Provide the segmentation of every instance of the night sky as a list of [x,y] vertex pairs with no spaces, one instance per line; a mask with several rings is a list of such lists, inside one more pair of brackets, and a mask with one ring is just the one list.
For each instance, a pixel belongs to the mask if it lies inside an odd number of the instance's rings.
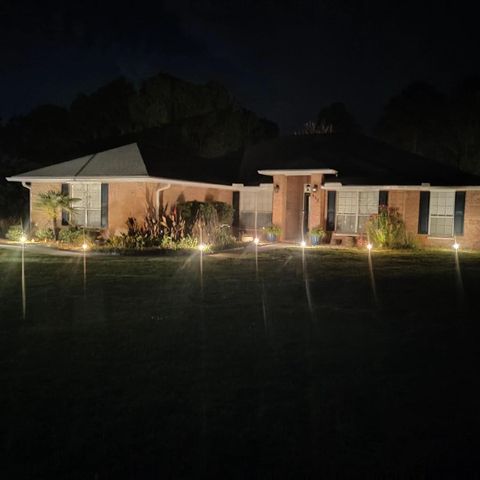
[[196,1],[176,0],[146,4],[140,1],[122,2],[87,2],[32,2],[0,1],[0,115],[3,119],[25,112],[42,103],[68,104],[79,91],[90,92],[121,74],[135,81],[162,71],[196,82],[216,80],[225,84],[244,106],[278,123],[284,132],[289,132],[315,117],[321,107],[334,101],[343,101],[368,131],[379,115],[386,100],[413,80],[424,80],[446,90],[462,77],[480,73],[480,37],[477,13],[459,2],[407,2],[327,1],[282,3],[271,1]]

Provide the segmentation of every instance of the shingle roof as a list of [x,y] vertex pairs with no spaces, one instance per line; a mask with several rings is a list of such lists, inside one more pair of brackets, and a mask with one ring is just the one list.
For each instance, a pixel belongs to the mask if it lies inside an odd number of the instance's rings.
[[54,178],[61,179],[107,177],[144,178],[149,177],[224,185],[239,183],[254,185],[271,181],[271,177],[259,175],[257,170],[330,169],[338,170],[338,175],[326,179],[348,185],[399,185],[410,186],[428,183],[434,186],[480,186],[480,177],[464,173],[457,169],[423,157],[399,150],[372,138],[361,135],[343,134],[327,134],[323,135],[301,135],[285,136],[258,144],[247,149],[240,166],[240,157],[234,154],[219,158],[204,158],[155,145],[150,142],[141,141],[34,170],[9,178],[16,181]]
[[347,185],[420,185],[424,183],[441,186],[469,185],[473,186],[480,185],[480,177],[464,173],[457,169],[427,158],[397,149],[373,138],[357,134],[339,134],[285,136],[255,145],[246,151],[242,165],[242,174],[247,177],[257,170],[306,169],[333,169],[338,171],[338,176],[331,180]]
[[15,178],[61,178],[104,177],[129,177],[144,176],[148,175],[146,167],[136,143],[131,144],[85,156],[23,173],[15,176]]
[[24,179],[69,178],[122,177],[133,178],[146,176],[169,179],[226,185],[230,185],[236,181],[238,177],[239,160],[231,159],[224,157],[216,159],[203,158],[142,142],[137,142],[45,167],[16,175],[11,179],[20,180]]

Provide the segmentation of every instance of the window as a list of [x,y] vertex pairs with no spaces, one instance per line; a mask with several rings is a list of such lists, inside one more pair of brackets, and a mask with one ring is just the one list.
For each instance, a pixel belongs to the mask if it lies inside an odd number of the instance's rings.
[[340,233],[356,233],[364,231],[365,225],[369,218],[373,214],[378,213],[379,195],[379,191],[337,191],[337,198],[336,225],[336,231]]
[[255,229],[255,206],[256,204],[257,216],[257,226],[258,228],[269,225],[272,220],[272,209],[273,195],[271,189],[260,189],[253,191],[244,191],[240,192],[240,224],[243,229]]
[[76,183],[71,185],[71,189],[70,194],[72,198],[78,199],[79,200],[73,203],[74,211],[71,215],[71,222],[76,225],[95,228],[101,226],[101,183]]
[[442,192],[436,191],[432,191],[430,195],[430,210],[429,233],[431,236],[446,237],[452,237],[454,229],[454,217],[455,195],[455,191]]

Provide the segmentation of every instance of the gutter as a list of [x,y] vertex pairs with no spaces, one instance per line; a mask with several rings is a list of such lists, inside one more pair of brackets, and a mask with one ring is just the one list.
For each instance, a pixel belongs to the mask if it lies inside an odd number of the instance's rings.
[[157,216],[159,219],[160,215],[160,193],[170,188],[171,186],[170,182],[169,184],[156,190],[156,208]]

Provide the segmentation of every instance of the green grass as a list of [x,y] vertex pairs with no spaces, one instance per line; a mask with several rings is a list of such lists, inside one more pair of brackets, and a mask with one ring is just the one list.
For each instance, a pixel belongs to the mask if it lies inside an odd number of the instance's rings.
[[22,319],[20,252],[0,250],[0,398],[1,412],[0,477],[5,478],[247,478],[425,478],[462,478],[480,472],[477,450],[480,431],[478,358],[480,331],[478,324],[480,255],[460,252],[463,289],[458,281],[453,252],[374,252],[373,261],[377,298],[373,297],[366,253],[351,250],[307,250],[303,264],[300,249],[277,250],[259,255],[257,276],[253,254],[230,254],[204,257],[203,290],[200,283],[198,253],[188,257],[87,257],[87,283],[83,290],[83,258],[26,255],[27,318]]

